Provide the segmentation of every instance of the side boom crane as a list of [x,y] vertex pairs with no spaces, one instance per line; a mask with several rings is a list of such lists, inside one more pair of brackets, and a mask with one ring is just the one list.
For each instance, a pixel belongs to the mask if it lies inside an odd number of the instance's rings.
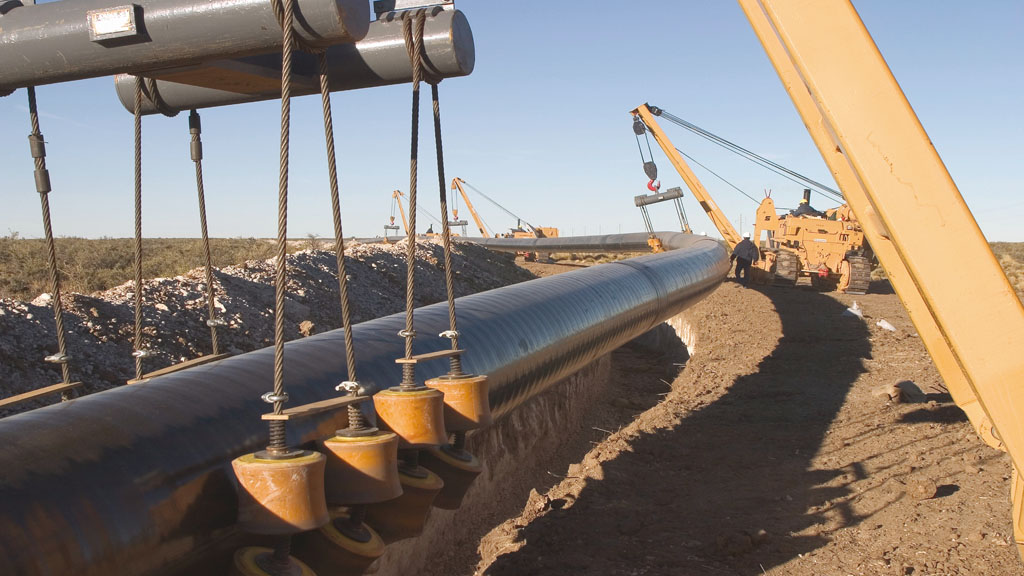
[[646,103],[631,112],[634,117],[634,123],[641,122],[653,136],[702,207],[732,250],[741,240],[740,236],[688,165],[656,121],[650,107]]
[[[475,222],[482,237],[487,238],[491,236],[487,231],[485,226],[481,218],[473,206],[466,193],[462,185],[466,181],[456,176],[452,181],[451,188],[458,191],[465,202],[466,206]],[[454,215],[457,220],[457,214]]]
[[397,226],[394,224],[395,218],[394,214],[396,204],[401,216],[404,234],[408,234],[408,223],[401,199],[404,198],[404,194],[399,190],[394,190],[392,194],[392,206],[390,220],[390,225],[385,226],[385,230],[397,230]]

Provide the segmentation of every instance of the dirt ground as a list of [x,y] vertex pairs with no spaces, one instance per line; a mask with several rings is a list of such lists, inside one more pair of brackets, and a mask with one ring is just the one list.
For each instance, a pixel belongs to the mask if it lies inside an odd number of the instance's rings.
[[[696,346],[689,360],[684,349],[659,354],[629,346],[613,354],[615,400],[594,413],[581,438],[567,439],[561,464],[536,481],[522,507],[444,568],[446,573],[501,575],[536,574],[811,575],[1007,575],[1024,573],[1013,542],[1009,504],[1010,464],[1007,456],[984,445],[952,401],[897,297],[885,281],[873,283],[871,294],[854,296],[795,288],[761,287],[746,289],[730,281],[688,312],[696,332]],[[915,401],[895,402],[872,392],[902,382],[912,382],[922,393]],[[532,272],[545,276],[568,267],[531,263]],[[856,301],[864,319],[842,313]],[[895,328],[895,332],[876,325],[883,318]]]

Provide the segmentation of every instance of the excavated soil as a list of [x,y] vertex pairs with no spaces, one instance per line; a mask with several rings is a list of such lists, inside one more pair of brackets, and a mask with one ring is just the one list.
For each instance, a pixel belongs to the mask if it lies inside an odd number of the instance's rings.
[[[951,399],[899,301],[885,282],[875,282],[870,294],[857,296],[773,287],[744,288],[729,282],[685,314],[696,332],[693,354],[679,370],[686,351],[652,352],[629,346],[612,355],[615,398],[593,414],[584,429],[586,449],[569,442],[560,467],[528,479],[534,489],[513,514],[481,538],[427,570],[430,574],[530,574],[815,575],[1007,575],[1024,573],[1012,536],[1009,495],[1011,467],[1007,456],[984,445]],[[559,272],[558,266],[535,264],[528,267],[540,276]],[[883,393],[897,384],[906,390],[900,400]],[[864,318],[843,314],[856,301]],[[877,325],[884,319],[895,331]]]

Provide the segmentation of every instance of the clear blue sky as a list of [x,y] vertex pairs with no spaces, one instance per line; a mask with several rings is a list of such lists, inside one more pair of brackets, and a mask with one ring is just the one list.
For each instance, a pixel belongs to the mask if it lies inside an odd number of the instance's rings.
[[[457,0],[473,28],[477,67],[470,77],[448,80],[441,84],[447,177],[460,176],[537,226],[558,226],[564,235],[641,231],[642,219],[631,198],[646,188],[628,111],[647,101],[795,170],[832,185],[830,176],[737,3],[728,1],[588,2]],[[948,0],[854,0],[856,6],[990,241],[1024,241],[1024,179],[1021,175],[1024,78],[1024,3],[1014,0],[967,2]],[[117,102],[111,77],[38,88],[38,96],[54,191],[51,195],[55,233],[69,236],[130,236],[132,232],[132,116]],[[206,185],[211,236],[275,236],[280,103],[267,102],[203,110]],[[346,235],[379,235],[389,215],[392,189],[408,190],[409,85],[339,93],[333,95]],[[187,113],[174,118],[147,117],[144,122],[144,234],[150,237],[198,237],[193,167],[188,155]],[[318,97],[295,99],[289,237],[332,234]],[[0,99],[0,154],[4,159],[4,185],[0,191],[0,235],[14,230],[29,238],[43,234],[26,137],[29,130],[25,90]],[[757,198],[770,188],[779,206],[796,205],[800,187],[663,122],[677,146]],[[698,167],[694,168],[733,223],[748,228],[756,205]],[[428,90],[424,90],[420,190],[431,211],[438,214]],[[665,203],[650,209],[657,229],[678,229],[672,207]],[[473,200],[492,228],[505,228],[515,223],[484,201]],[[696,231],[715,231],[688,193],[684,203]],[[655,146],[663,188],[683,184]]]

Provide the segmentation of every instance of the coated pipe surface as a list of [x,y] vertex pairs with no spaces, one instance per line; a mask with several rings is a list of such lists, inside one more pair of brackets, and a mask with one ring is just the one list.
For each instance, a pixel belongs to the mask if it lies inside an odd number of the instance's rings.
[[[158,90],[162,99],[171,110],[182,111],[280,98],[281,54],[268,54],[244,59],[214,61],[186,70],[167,70],[156,73]],[[371,23],[365,38],[353,44],[339,44],[328,49],[327,56],[331,91],[341,91],[412,82],[411,64],[404,44],[401,20],[397,14],[391,13]],[[450,78],[469,75],[475,67],[475,47],[471,29],[465,15],[461,11],[436,8],[427,17],[424,26],[424,65],[435,77]],[[297,51],[293,56],[293,75],[297,81],[293,89],[293,95],[317,94],[319,87],[314,75],[319,72],[316,57]],[[115,87],[120,101],[129,112],[133,111],[135,76],[125,74],[115,77]],[[157,113],[155,103],[145,100],[142,114]],[[237,79],[235,87],[228,85],[227,78]],[[171,81],[179,76],[182,81]],[[211,85],[198,85],[206,81]]]
[[[475,243],[495,251],[514,252],[530,251],[543,252],[587,252],[596,253],[619,252],[650,252],[649,237],[648,233],[628,233],[622,234],[591,236],[576,236],[552,238],[494,238],[454,237],[453,241]],[[674,250],[684,248],[698,239],[716,241],[705,236],[676,232],[656,232],[655,236],[661,240],[665,250]]]
[[[81,576],[194,573],[183,568],[236,534],[236,483],[230,468],[231,458],[266,446],[266,428],[258,417],[270,409],[259,396],[272,388],[273,348],[267,348],[157,378],[147,383],[118,388],[0,419],[0,574],[27,576],[74,574]],[[457,299],[464,370],[489,376],[492,411],[497,419],[541,391],[705,297],[722,282],[730,265],[722,243],[703,237],[676,234],[672,251],[573,271]],[[346,377],[343,330],[336,330],[286,344],[285,377],[291,407],[336,396],[335,386]],[[403,356],[403,340],[395,334],[405,326],[402,313],[353,326],[360,372],[367,395],[399,383],[402,373],[394,359]],[[416,354],[446,349],[450,341],[433,336],[448,328],[447,304],[441,303],[416,310]],[[320,415],[288,425],[290,445],[306,444],[329,434],[337,424],[336,415]],[[417,378],[425,379],[446,373],[448,363],[442,358],[417,365]]]
[[[141,73],[162,68],[195,64],[212,60],[279,51],[282,43],[282,33],[269,0],[137,0],[132,4],[119,0],[66,0],[25,6],[7,2],[0,18],[0,92],[17,88],[103,76],[126,72]],[[309,44],[321,47],[361,40],[368,31],[370,16],[368,0],[296,0],[296,34]],[[90,35],[89,11],[136,5],[134,13],[138,34],[94,42]]]

